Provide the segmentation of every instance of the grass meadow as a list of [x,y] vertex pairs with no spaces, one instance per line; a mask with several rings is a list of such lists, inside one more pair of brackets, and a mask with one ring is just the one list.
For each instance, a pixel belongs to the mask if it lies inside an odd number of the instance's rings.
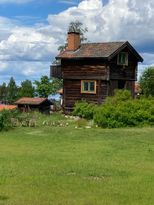
[[22,127],[13,129],[9,131],[0,133],[0,205],[154,205],[154,128],[140,128],[110,129],[93,128],[89,129],[82,127],[75,129],[74,122],[67,127],[41,126],[30,128]]

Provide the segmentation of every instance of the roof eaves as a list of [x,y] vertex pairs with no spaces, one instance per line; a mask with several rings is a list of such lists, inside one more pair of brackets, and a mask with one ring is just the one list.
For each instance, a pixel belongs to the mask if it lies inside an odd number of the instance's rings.
[[114,52],[108,57],[108,60],[110,60],[114,57],[127,46],[128,48],[129,46],[130,51],[135,55],[139,62],[143,62],[143,59],[139,54],[131,45],[127,40],[126,42],[123,42],[125,43],[121,46]]
[[120,46],[118,46],[120,47],[116,49],[118,50],[115,50],[109,57],[108,55],[108,60],[110,60],[114,57],[122,50],[126,47],[126,45],[127,41],[123,42],[124,43]]

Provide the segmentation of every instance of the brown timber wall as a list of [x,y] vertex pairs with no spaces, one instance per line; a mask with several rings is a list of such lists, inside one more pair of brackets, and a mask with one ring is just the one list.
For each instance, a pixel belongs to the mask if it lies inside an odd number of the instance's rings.
[[136,59],[128,49],[129,48],[125,48],[122,52],[127,52],[128,54],[128,66],[117,65],[117,56],[114,58],[112,60],[109,65],[110,67],[110,79],[114,79],[131,80],[136,80],[137,78],[137,63]]
[[76,101],[86,100],[87,102],[94,103],[100,103],[104,101],[107,96],[108,85],[107,81],[105,81],[97,80],[96,90],[96,94],[86,94],[81,93],[81,80],[77,80],[65,79],[64,82],[64,98],[63,105],[65,109],[65,110],[70,109],[72,109]]
[[[110,80],[109,85],[109,93],[110,97],[111,95],[115,95],[114,94],[115,89],[118,89],[118,80]],[[125,89],[129,90],[131,92],[132,96],[133,98],[135,94],[135,92],[134,94],[135,88],[135,81],[126,81],[125,85]]]
[[74,61],[68,60],[63,60],[62,64],[63,66],[62,70],[63,74],[63,79],[96,79],[107,80],[109,76],[109,72],[108,68],[105,63],[102,62],[102,60],[86,59],[82,59],[84,60],[72,60]]

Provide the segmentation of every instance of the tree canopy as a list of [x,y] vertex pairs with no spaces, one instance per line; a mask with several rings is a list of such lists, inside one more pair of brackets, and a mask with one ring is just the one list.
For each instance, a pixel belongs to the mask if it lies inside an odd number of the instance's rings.
[[153,96],[154,96],[154,67],[148,67],[148,69],[147,67],[140,78],[140,84],[142,92],[146,97]]
[[21,83],[21,87],[20,85],[18,96],[21,97],[34,97],[34,94],[35,90],[33,86],[31,81],[30,80],[26,80],[22,82]]
[[15,103],[13,102],[17,99],[18,95],[18,88],[15,81],[13,77],[11,77],[7,87],[7,99],[10,104],[13,103]]
[[36,87],[36,94],[41,97],[47,97],[51,94],[55,94],[57,90],[61,88],[62,86],[62,80],[54,78],[51,79],[47,76],[42,76],[39,82],[37,79],[34,83]]

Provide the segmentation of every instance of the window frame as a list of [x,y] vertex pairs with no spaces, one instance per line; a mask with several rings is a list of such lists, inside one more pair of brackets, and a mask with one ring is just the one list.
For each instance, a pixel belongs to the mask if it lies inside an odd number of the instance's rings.
[[[84,94],[96,94],[96,90],[97,82],[96,80],[81,80],[81,93]],[[88,84],[88,91],[85,91],[84,88],[84,82],[87,82]],[[93,82],[94,84],[94,90],[92,91],[90,91],[89,87],[90,89],[90,83]]]
[[[117,60],[117,64],[120,65],[128,66],[128,53],[126,52],[120,52],[118,55]],[[124,54],[126,59],[125,63],[121,63],[120,60],[120,55],[123,54]]]

